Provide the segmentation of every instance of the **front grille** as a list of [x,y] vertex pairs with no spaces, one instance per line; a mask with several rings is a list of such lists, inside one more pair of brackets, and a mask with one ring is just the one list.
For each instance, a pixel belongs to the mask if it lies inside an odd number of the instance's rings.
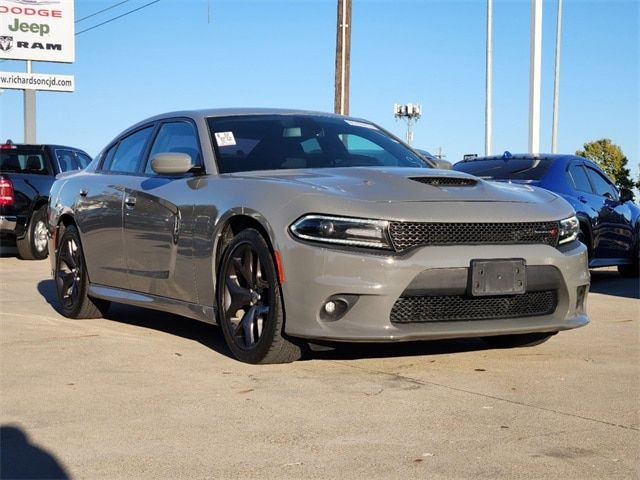
[[472,179],[468,178],[448,177],[410,177],[411,180],[430,185],[435,186],[473,186],[477,184],[477,180]]
[[491,244],[541,244],[556,246],[558,241],[558,222],[497,223],[433,223],[411,222],[390,222],[389,230],[394,248],[399,252],[416,246],[437,245]]
[[391,323],[411,323],[500,319],[547,315],[552,314],[557,307],[558,299],[556,290],[549,290],[545,291],[529,292],[519,295],[487,297],[471,297],[460,295],[400,297],[395,303],[391,311],[390,317]]

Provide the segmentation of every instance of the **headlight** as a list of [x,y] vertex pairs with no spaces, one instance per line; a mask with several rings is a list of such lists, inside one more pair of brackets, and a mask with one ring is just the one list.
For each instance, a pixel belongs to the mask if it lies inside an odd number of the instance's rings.
[[579,221],[575,215],[559,222],[559,244],[563,244],[577,239],[579,230]]
[[393,250],[389,240],[388,221],[320,215],[305,215],[291,225],[290,230],[294,236],[300,239],[327,243],[363,247],[368,247]]

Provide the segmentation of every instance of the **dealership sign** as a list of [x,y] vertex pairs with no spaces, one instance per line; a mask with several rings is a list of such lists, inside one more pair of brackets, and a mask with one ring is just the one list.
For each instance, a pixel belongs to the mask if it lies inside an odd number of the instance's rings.
[[23,60],[72,63],[75,58],[74,15],[74,0],[0,0],[0,59]]

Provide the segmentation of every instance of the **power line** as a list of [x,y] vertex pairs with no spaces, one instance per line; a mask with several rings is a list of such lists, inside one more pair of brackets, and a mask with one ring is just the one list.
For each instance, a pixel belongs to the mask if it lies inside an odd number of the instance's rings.
[[88,28],[75,33],[76,36],[89,31],[104,25],[114,21],[130,14],[143,9],[154,4],[159,2],[161,0],[155,0],[135,9],[129,11],[98,24]]
[[75,23],[78,23],[84,20],[92,17],[109,10],[121,5],[130,1],[131,0],[125,0],[116,4],[101,10],[93,13],[93,14],[88,15],[75,21]]

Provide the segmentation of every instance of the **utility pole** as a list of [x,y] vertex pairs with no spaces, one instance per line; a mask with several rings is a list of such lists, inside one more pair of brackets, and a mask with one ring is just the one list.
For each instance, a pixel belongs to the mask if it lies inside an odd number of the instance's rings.
[[345,115],[349,115],[349,94],[350,72],[351,23],[352,0],[338,0],[337,15],[336,65],[335,70],[335,89],[334,112],[338,114]]
[[529,132],[528,153],[539,153],[540,149],[540,108],[541,86],[541,56],[542,34],[542,0],[531,0],[531,35],[530,58],[530,88],[529,111]]
[[485,118],[485,156],[491,155],[492,149],[492,56],[493,52],[492,43],[492,8],[493,0],[487,0],[487,16],[486,39],[486,75]]
[[551,149],[552,153],[557,153],[557,140],[558,118],[559,89],[560,71],[560,60],[561,38],[562,12],[562,0],[558,0],[557,15],[556,41],[555,56],[554,94],[553,99],[553,111],[552,130]]

